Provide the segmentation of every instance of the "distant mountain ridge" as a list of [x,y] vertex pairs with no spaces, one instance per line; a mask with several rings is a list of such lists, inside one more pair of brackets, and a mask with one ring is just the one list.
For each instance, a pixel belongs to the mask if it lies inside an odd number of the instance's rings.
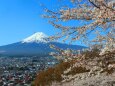
[[76,50],[80,50],[87,47],[76,45],[70,45],[62,43],[56,42],[52,42],[47,40],[47,38],[48,36],[41,32],[38,32],[32,35],[33,36],[28,37],[25,39],[19,42],[3,46],[0,46],[0,55],[7,56],[48,56],[50,52],[54,51],[56,50],[54,50],[49,47],[50,45],[51,44],[52,44],[63,49],[67,49],[67,48]]

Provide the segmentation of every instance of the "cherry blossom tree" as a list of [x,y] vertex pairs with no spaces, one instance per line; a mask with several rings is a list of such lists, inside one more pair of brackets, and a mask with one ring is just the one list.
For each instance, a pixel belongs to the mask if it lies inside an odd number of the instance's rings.
[[[115,47],[115,0],[70,0],[70,1],[71,5],[62,7],[57,11],[53,11],[48,9],[44,9],[46,10],[46,15],[43,16],[50,19],[50,23],[56,28],[60,30],[60,32],[58,33],[56,33],[56,35],[51,37],[51,39],[56,39],[63,38],[64,41],[69,39],[72,42],[74,42],[78,40],[82,40],[81,41],[86,43],[87,44],[102,44],[104,48],[105,47],[110,49],[114,49]],[[63,24],[70,21],[73,21],[73,24],[76,26],[70,26],[66,24],[67,25]],[[91,36],[96,35],[92,38],[94,39],[90,39],[89,35]],[[64,2],[68,1],[66,0],[64,0],[64,1]],[[79,21],[80,23],[79,25],[78,23]],[[63,1],[63,0],[61,0],[59,1]],[[77,24],[76,22],[77,21]]]

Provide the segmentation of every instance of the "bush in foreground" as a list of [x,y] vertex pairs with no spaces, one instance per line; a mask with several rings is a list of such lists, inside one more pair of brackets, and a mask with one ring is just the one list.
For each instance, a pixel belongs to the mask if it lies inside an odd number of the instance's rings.
[[[51,82],[61,82],[63,79],[62,75],[64,72],[65,71],[69,68],[74,64],[74,61],[69,61],[71,62],[63,62],[57,65],[56,67],[52,68],[48,68],[48,69],[43,71],[39,73],[38,74],[36,79],[34,83],[35,86],[44,86],[49,85],[49,86],[53,83]],[[73,67],[71,71],[66,74],[68,75],[75,75],[77,73],[89,72],[90,71],[86,69],[81,67],[74,67],[74,69]]]

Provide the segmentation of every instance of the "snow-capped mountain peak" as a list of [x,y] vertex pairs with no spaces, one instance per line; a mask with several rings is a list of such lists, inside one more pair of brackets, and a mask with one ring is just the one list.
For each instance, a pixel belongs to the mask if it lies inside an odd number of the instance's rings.
[[32,35],[28,37],[23,40],[22,39],[22,43],[30,43],[34,42],[39,43],[40,42],[47,43],[48,42],[47,37],[48,39],[48,36],[42,32],[37,32]]

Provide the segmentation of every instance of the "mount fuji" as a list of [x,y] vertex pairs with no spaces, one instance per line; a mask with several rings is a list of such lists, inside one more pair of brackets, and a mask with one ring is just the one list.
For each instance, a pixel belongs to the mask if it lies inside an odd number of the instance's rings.
[[48,40],[48,36],[45,34],[41,32],[36,32],[38,33],[35,33],[32,35],[26,38],[19,42],[7,45],[1,46],[0,47],[0,55],[3,56],[48,56],[50,52],[54,51],[56,51],[52,49],[48,46],[51,44],[52,44],[60,48],[65,49],[69,48],[70,49],[78,50],[78,49],[80,50],[84,48],[85,48],[87,47],[76,45],[70,45],[58,42],[53,42]]

